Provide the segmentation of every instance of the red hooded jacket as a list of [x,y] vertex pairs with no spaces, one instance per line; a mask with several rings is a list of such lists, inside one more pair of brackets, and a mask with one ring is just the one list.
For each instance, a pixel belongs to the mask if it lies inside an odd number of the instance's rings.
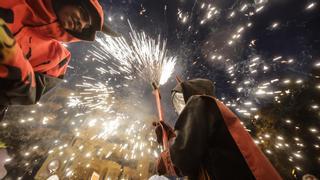
[[94,19],[94,24],[84,34],[74,34],[65,30],[59,23],[55,10],[69,1],[53,0],[2,0],[0,3],[0,18],[4,19],[9,29],[12,33],[16,41],[16,44],[14,56],[0,64],[0,83],[1,87],[0,94],[0,104],[4,105],[21,104],[33,104],[39,99],[42,94],[57,84],[57,79],[62,78],[66,72],[69,61],[71,56],[69,51],[65,48],[61,42],[75,42],[81,40],[94,40],[95,32],[102,30],[104,18],[102,8],[97,0],[79,0],[75,3],[83,4],[88,9],[90,14]]

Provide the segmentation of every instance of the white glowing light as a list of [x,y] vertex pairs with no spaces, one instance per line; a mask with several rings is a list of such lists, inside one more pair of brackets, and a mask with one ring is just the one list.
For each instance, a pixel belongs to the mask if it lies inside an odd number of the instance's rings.
[[241,7],[240,11],[245,11],[247,9],[248,5],[246,4],[245,4]]
[[272,151],[267,149],[266,152],[266,153],[271,154],[272,154]]
[[230,18],[235,16],[235,13],[236,12],[232,11],[229,16]]
[[66,174],[66,177],[71,177],[73,175],[73,171],[72,170],[68,170]]
[[256,91],[256,95],[261,95],[266,94],[266,91],[259,89],[260,90]]
[[2,123],[3,124],[1,124],[3,128],[4,126],[4,128],[8,126],[8,123]]
[[206,4],[204,3],[202,3],[201,8],[202,10],[204,8]]
[[276,22],[272,24],[272,28],[276,28],[280,25],[278,24],[280,23]]
[[302,155],[297,153],[293,153],[294,156],[298,158],[302,158]]
[[287,79],[283,81],[283,83],[288,84],[292,81],[288,79]]
[[182,22],[185,23],[187,22],[188,18],[189,17],[183,17]]
[[85,157],[89,158],[90,156],[91,158],[91,153],[89,152],[85,154]]
[[256,9],[256,13],[260,12],[264,7],[265,6],[262,6]]
[[291,124],[293,122],[290,120],[286,120],[287,125],[288,124]]
[[277,136],[277,139],[279,140],[283,140],[285,139],[281,136]]
[[237,31],[239,33],[241,33],[244,29],[244,27],[240,27]]
[[114,121],[109,121],[105,124],[104,125],[103,131],[98,135],[98,138],[105,139],[105,140],[109,137],[107,136],[115,135],[117,129],[119,128],[120,124],[119,120],[112,120]]
[[244,105],[249,106],[253,105],[252,104],[252,102],[245,102]]
[[13,161],[12,160],[12,158],[7,158],[3,161],[6,163]]
[[303,80],[299,79],[295,82],[298,84],[304,83],[303,82]]
[[91,120],[90,120],[88,124],[89,127],[92,127],[96,125],[97,120],[95,119]]
[[273,61],[277,61],[283,58],[281,57],[283,56],[277,56],[279,57],[275,57],[273,60]]
[[294,59],[290,59],[286,62],[290,64],[294,62]]
[[311,2],[313,3],[308,4],[306,8],[308,10],[309,10],[315,7],[316,3],[315,2]]
[[319,131],[315,128],[310,128],[310,131],[313,133],[317,133]]

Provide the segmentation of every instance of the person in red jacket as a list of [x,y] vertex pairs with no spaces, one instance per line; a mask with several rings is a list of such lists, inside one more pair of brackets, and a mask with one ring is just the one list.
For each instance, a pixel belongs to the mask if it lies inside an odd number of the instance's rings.
[[0,3],[0,97],[0,121],[8,105],[28,105],[36,103],[44,93],[56,86],[65,75],[71,55],[69,51],[61,43],[75,42],[83,40],[89,41],[93,41],[97,31],[102,31],[111,36],[117,36],[117,34],[104,24],[104,15],[102,7],[97,0],[1,0]]
[[188,176],[189,179],[202,180],[210,179],[217,180],[251,180],[255,179],[260,180],[278,180],[282,179],[269,161],[262,152],[256,145],[250,135],[241,124],[239,118],[221,102],[215,98],[214,91],[214,85],[210,80],[202,79],[195,79],[179,83],[172,92],[172,99],[176,112],[180,114],[175,125],[174,130],[164,123],[157,123],[156,128],[157,140],[160,144],[162,140],[162,126],[165,130],[172,143],[169,150],[162,153],[158,165],[158,173],[162,175],[167,173],[165,167],[169,167],[165,160],[171,157],[172,163],[177,172],[180,176]]

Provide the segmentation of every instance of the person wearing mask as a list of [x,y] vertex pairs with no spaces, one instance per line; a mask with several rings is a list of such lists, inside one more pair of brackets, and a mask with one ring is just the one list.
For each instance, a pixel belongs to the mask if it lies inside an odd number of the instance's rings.
[[[250,135],[241,123],[239,118],[226,106],[215,97],[213,81],[205,79],[195,79],[179,83],[172,91],[172,101],[176,111],[179,115],[173,130],[169,125],[162,122],[156,123],[156,128],[157,140],[160,144],[162,140],[162,129],[165,129],[171,143],[170,149],[162,153],[158,162],[158,173],[161,175],[166,175],[166,167],[168,167],[168,163],[172,164],[176,170],[176,174],[182,177],[186,176],[192,180],[201,180],[205,179],[222,180],[249,180],[253,179],[262,180],[278,180],[282,179],[278,173],[260,149],[256,145]],[[166,160],[171,158],[171,163]]]

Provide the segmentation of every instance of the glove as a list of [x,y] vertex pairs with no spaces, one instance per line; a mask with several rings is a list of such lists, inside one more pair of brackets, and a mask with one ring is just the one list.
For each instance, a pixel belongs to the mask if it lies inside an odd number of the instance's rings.
[[0,63],[3,64],[12,59],[16,53],[16,42],[14,38],[14,37],[4,21],[0,18]]
[[155,122],[154,121],[153,126],[155,126],[155,131],[157,138],[157,142],[162,145],[163,143],[163,127],[166,132],[168,137],[168,141],[169,141],[173,138],[176,137],[176,136],[173,129],[168,125],[164,122]]

